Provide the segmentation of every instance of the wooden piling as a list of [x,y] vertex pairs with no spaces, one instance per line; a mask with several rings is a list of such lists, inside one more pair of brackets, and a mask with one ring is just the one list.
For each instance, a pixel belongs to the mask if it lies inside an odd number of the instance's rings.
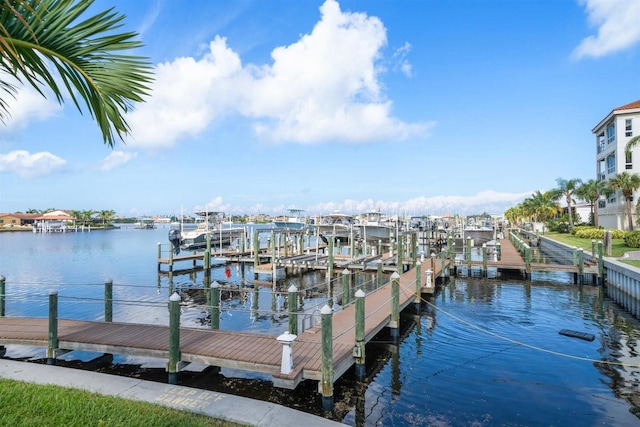
[[584,283],[584,252],[582,248],[579,248],[578,251],[577,255],[578,263],[578,284],[581,285]]
[[415,268],[416,272],[416,283],[415,285],[416,289],[415,300],[414,302],[418,308],[421,304],[421,262],[417,260]]
[[603,248],[603,244],[602,240],[597,242],[598,262],[598,285],[604,286],[604,269]]
[[211,322],[211,329],[215,330],[219,329],[220,315],[220,285],[216,280],[211,284],[210,291],[210,299],[209,306],[210,304]]
[[362,382],[365,378],[366,359],[365,355],[365,294],[360,288],[355,294],[356,319],[355,320],[355,335],[356,341],[354,349],[355,367],[355,373],[358,380]]
[[399,282],[400,276],[398,272],[394,272],[391,276],[391,316],[389,324],[391,340],[395,343],[398,343],[399,339],[399,328],[400,324],[399,319]]
[[47,365],[56,365],[56,351],[58,348],[58,292],[52,289],[49,293],[49,308],[48,331],[48,345],[46,353],[47,361]]
[[398,271],[403,272],[404,272],[404,236],[401,234],[398,235],[397,260],[397,265]]
[[377,260],[377,278],[376,276],[377,282],[377,289],[381,288],[383,284],[383,264],[381,260]]
[[5,315],[6,301],[6,278],[2,275],[0,275],[0,317],[4,317]]
[[487,277],[488,276],[487,257],[487,247],[486,243],[482,243],[482,269],[483,269],[482,273],[483,277]]
[[298,290],[296,286],[292,285],[288,288],[288,297],[289,319],[289,333],[293,335],[298,335]]
[[345,268],[342,272],[342,306],[345,307],[350,303],[350,278],[351,274],[349,270]]
[[168,383],[174,385],[178,383],[178,367],[180,359],[180,304],[181,298],[177,293],[173,293],[170,298],[169,306],[170,312],[169,337],[169,360],[167,365],[168,377]]
[[321,322],[322,344],[322,379],[321,383],[322,395],[322,403],[324,411],[329,412],[333,410],[334,403],[333,388],[333,349],[332,326],[332,310],[329,305],[325,305],[321,310]]
[[105,306],[105,315],[104,313],[105,322],[113,322],[113,283],[112,279],[107,279],[105,282],[105,290],[104,288],[105,296],[104,304]]

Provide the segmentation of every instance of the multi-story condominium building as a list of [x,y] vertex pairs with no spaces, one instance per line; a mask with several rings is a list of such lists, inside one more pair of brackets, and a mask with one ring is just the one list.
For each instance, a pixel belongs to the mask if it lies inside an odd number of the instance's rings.
[[[598,180],[608,180],[620,173],[625,171],[631,174],[640,174],[640,143],[627,155],[625,151],[627,143],[635,136],[640,135],[640,100],[615,108],[591,130],[596,135],[596,167]],[[598,203],[598,222],[601,227],[613,229],[628,229],[628,221],[626,217],[626,201],[621,192],[617,191],[607,197],[602,196]],[[634,207],[640,193],[638,191],[634,196]],[[637,224],[637,218],[634,209],[633,224]]]

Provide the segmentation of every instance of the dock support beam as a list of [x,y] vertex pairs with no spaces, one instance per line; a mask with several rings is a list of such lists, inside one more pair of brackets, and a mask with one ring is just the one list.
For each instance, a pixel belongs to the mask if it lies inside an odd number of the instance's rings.
[[210,301],[211,325],[211,329],[215,330],[219,329],[220,315],[220,285],[216,280],[210,285]]
[[288,297],[289,319],[289,334],[296,336],[298,335],[298,290],[296,286],[292,285],[288,288]]
[[399,340],[399,282],[400,276],[398,272],[394,272],[391,276],[391,316],[389,324],[390,332],[391,339],[394,344],[397,344]]
[[168,383],[174,385],[178,383],[178,367],[180,359],[180,304],[181,298],[178,293],[173,293],[170,298],[169,307],[170,314],[169,337],[169,360],[167,365],[168,377]]
[[332,310],[329,305],[325,305],[321,310],[321,322],[322,344],[322,380],[321,384],[322,394],[322,403],[324,411],[331,412],[334,406],[333,385],[333,350],[332,327]]
[[355,294],[356,301],[355,302],[356,312],[355,327],[355,335],[356,341],[354,349],[355,367],[356,378],[360,381],[364,381],[365,377],[366,366],[365,361],[365,301],[365,294],[360,288]]
[[55,365],[56,363],[55,357],[58,346],[58,292],[52,289],[49,293],[49,306],[48,339],[48,345],[46,353],[47,361],[47,365]]

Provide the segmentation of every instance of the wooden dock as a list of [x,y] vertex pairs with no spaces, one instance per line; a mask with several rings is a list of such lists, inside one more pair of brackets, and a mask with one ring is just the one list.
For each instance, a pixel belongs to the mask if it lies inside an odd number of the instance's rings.
[[[292,345],[294,369],[290,374],[281,374],[282,346],[274,336],[265,334],[194,328],[180,328],[180,366],[195,362],[216,366],[271,374],[276,387],[293,389],[302,381],[307,379],[320,381],[322,377],[322,334],[320,328],[316,327],[300,333]],[[56,356],[69,351],[80,350],[110,354],[119,354],[169,359],[169,326],[155,325],[58,319],[58,345],[54,352]],[[355,343],[355,308],[353,304],[332,314],[334,381],[340,378],[354,363],[353,351]],[[44,347],[49,347],[49,318],[0,317],[0,345],[22,345]],[[391,282],[365,296],[365,344],[390,323],[391,315]],[[410,269],[399,277],[399,306],[401,311],[416,298],[416,269]],[[421,274],[420,281],[421,288],[432,293],[436,277],[443,272],[437,271],[430,288],[426,288],[426,275]]]

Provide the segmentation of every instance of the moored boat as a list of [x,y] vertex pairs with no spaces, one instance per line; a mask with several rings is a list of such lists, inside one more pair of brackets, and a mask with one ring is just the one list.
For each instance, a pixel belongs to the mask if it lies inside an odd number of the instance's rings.
[[277,218],[272,221],[275,227],[278,228],[298,229],[303,229],[307,227],[307,219],[303,214],[304,210],[300,209],[288,209],[289,215],[282,217]]
[[331,236],[339,240],[343,243],[349,242],[354,236],[354,220],[353,216],[338,212],[334,212],[328,215],[321,216],[314,225],[323,241],[328,242],[328,237]]
[[207,248],[207,240],[209,239],[211,248],[222,247],[231,245],[236,240],[242,236],[245,228],[239,227],[234,227],[223,221],[224,214],[220,212],[196,212],[196,224],[195,229],[186,230],[182,229],[178,232],[171,230],[169,234],[169,239],[174,245],[178,244],[181,250],[200,250]]
[[394,230],[393,223],[383,221],[383,216],[378,210],[373,212],[368,212],[361,214],[355,225],[358,238],[364,241],[371,242],[377,242],[381,241],[384,243],[388,243],[394,234]]

